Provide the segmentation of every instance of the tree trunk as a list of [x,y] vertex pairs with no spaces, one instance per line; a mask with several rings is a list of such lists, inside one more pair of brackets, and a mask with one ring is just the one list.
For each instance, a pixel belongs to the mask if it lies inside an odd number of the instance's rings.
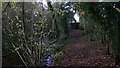
[[119,55],[116,55],[116,65],[120,65],[120,59]]

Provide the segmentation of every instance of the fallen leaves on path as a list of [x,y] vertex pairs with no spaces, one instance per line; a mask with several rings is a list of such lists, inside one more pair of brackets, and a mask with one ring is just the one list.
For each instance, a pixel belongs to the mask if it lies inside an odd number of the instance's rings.
[[[61,63],[60,63],[57,65],[64,66],[99,66],[97,67],[101,66],[99,67],[104,66],[115,66],[115,58],[114,58],[110,55],[106,55],[106,50],[107,50],[105,46],[104,46],[100,43],[90,43],[92,42],[88,40],[86,36],[82,37],[83,36],[79,33],[81,32],[76,32],[76,35],[74,32],[73,36],[74,36],[72,40],[73,41],[68,42],[67,47],[63,50],[64,54],[62,57],[63,57]],[[78,37],[75,37],[76,36]]]

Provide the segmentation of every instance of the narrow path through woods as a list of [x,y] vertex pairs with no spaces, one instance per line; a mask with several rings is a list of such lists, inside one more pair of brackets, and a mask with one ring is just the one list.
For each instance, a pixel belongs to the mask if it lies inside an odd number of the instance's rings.
[[88,40],[90,39],[86,38],[89,36],[85,35],[82,35],[82,32],[79,30],[73,30],[71,34],[71,38],[72,37],[70,41],[68,42],[66,47],[65,48],[64,50],[63,48],[64,55],[61,57],[63,58],[61,63],[58,64],[61,66],[70,66],[68,65],[73,66],[114,66],[115,64],[115,59],[110,55],[106,55],[106,50],[107,50],[105,46],[100,43],[95,43]]

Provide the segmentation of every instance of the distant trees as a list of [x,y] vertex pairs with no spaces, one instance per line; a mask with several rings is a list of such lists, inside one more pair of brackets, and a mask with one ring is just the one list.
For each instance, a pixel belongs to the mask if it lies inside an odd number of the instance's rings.
[[74,13],[73,12],[72,10],[71,12],[72,6],[72,4],[70,3],[61,3],[57,2],[59,3],[54,3],[52,7],[52,5],[49,4],[51,3],[48,3],[48,6],[53,13],[52,17],[53,23],[53,27],[51,28],[55,28],[54,29],[57,34],[57,38],[60,39],[58,41],[62,40],[61,41],[63,40],[63,42],[66,36],[66,39],[69,35],[69,22],[71,18],[72,18]]

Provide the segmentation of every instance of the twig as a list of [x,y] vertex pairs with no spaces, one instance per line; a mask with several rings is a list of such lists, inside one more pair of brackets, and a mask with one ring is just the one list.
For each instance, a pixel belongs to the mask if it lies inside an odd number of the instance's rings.
[[5,7],[3,11],[4,13],[8,5],[10,6],[9,2],[10,3],[9,1],[8,3]]
[[[27,64],[25,62],[19,52],[20,51],[16,51],[19,56],[26,67],[28,68]],[[10,41],[14,48],[16,48],[13,42],[10,40]],[[8,31],[11,33],[12,33],[10,30]],[[3,21],[5,22],[4,18]],[[6,26],[7,30],[9,29],[7,28]],[[9,36],[9,38],[10,38],[10,37]]]

